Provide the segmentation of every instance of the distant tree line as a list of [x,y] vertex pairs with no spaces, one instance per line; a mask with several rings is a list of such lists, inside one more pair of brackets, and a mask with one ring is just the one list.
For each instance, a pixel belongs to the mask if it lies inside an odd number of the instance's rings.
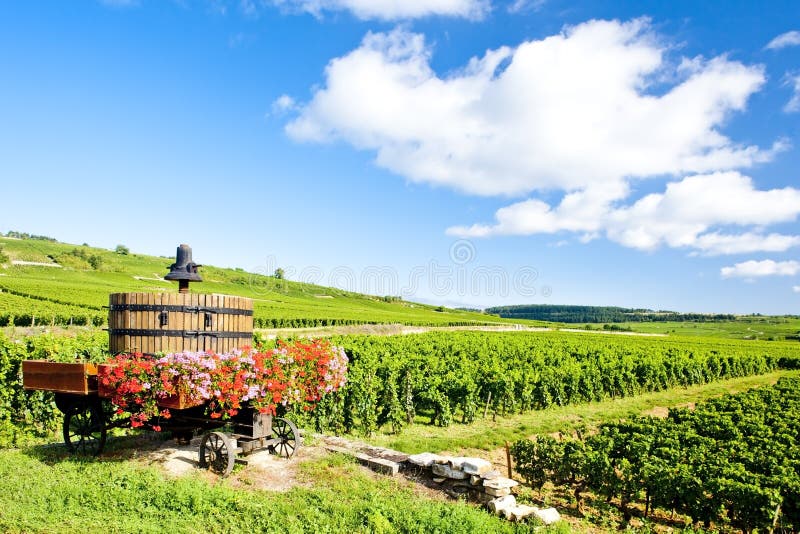
[[[52,242],[56,242],[58,241],[54,238],[47,236],[31,234],[25,232],[9,231],[3,236],[11,238],[24,239],[39,240]],[[0,235],[3,235],[1,232]]]
[[682,313],[671,311],[656,311],[648,309],[635,309],[615,307],[564,305],[518,305],[487,308],[486,313],[499,315],[504,318],[537,320],[567,323],[608,323],[641,322],[685,321],[702,322],[718,322],[736,320],[735,316],[731,314],[716,314]]

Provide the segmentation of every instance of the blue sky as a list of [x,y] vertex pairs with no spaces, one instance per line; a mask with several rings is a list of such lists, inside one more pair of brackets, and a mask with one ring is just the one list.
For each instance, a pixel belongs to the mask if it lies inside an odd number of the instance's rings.
[[172,255],[178,243],[190,243],[196,261],[266,273],[282,266],[293,279],[452,305],[482,306],[521,303],[612,305],[707,312],[798,313],[800,298],[800,5],[796,1],[746,2],[564,2],[556,0],[140,0],[2,2],[0,6],[0,231],[17,230],[110,248],[121,243],[142,254]]

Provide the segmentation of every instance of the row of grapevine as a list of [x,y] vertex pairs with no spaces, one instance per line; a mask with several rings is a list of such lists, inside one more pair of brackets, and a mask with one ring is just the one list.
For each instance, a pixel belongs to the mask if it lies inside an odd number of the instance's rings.
[[103,332],[74,336],[58,336],[47,334],[26,337],[12,340],[0,333],[0,445],[17,441],[26,430],[34,430],[40,432],[51,430],[60,423],[60,416],[55,407],[52,394],[45,392],[23,390],[21,371],[22,361],[26,359],[44,359],[66,362],[81,360],[100,362],[107,360],[107,334]]
[[31,299],[3,291],[0,295],[0,327],[13,326],[55,325],[62,326],[102,326],[106,321],[106,313],[81,307],[61,304],[43,300]]
[[645,517],[655,508],[677,511],[708,528],[713,524],[731,526],[744,532],[774,530],[797,532],[800,528],[800,425],[800,378],[783,378],[775,386],[760,388],[702,403],[694,409],[673,409],[666,419],[646,417],[601,426],[599,433],[585,438],[521,440],[511,447],[516,469],[532,485],[539,488],[547,481],[571,487],[580,511],[582,492],[588,489],[603,497],[617,499],[626,521],[630,519],[634,503],[644,505]]
[[420,415],[435,425],[447,426],[455,420],[468,423],[487,408],[494,414],[519,413],[548,407],[627,396],[674,387],[764,373],[776,369],[781,361],[794,362],[797,346],[786,343],[757,343],[699,340],[688,341],[556,332],[524,333],[440,332],[405,336],[350,336],[334,338],[334,343],[343,346],[351,359],[349,384],[321,405],[315,414],[317,426],[322,429],[369,434],[385,424],[397,431]]
[[[557,332],[478,332],[462,331],[393,336],[336,336],[331,342],[344,347],[351,361],[347,385],[323,401],[308,422],[325,431],[370,434],[381,427],[398,431],[415,420],[446,426],[456,421],[469,423],[485,410],[501,415],[575,403],[626,396],[673,387],[768,372],[783,364],[795,364],[796,344],[731,341],[681,340]],[[41,346],[58,345],[48,353],[69,360],[87,355],[94,359],[104,359],[108,348],[105,332],[73,340],[40,335],[14,342],[0,336],[0,378],[0,391],[15,391],[14,398],[21,398],[21,381],[18,372],[21,359],[47,356]],[[0,402],[0,412],[20,421],[28,420],[22,402],[7,408]]]

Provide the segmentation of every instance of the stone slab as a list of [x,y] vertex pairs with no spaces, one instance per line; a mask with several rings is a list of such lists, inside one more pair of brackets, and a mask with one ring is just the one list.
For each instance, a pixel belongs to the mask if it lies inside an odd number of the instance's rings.
[[492,465],[489,461],[478,458],[466,458],[462,463],[461,467],[464,472],[471,475],[480,475],[492,470]]
[[506,507],[503,511],[503,513],[508,520],[513,521],[521,521],[535,514],[538,510],[538,508],[522,504],[515,504],[517,505]]
[[459,480],[465,479],[469,476],[462,471],[454,469],[448,464],[442,464],[434,463],[431,467],[434,475],[436,475],[452,479]]
[[490,511],[498,515],[502,513],[504,509],[516,505],[516,498],[512,495],[503,496],[494,498],[488,502],[488,507]]
[[493,488],[485,487],[484,492],[489,495],[496,497],[506,496],[511,494],[511,488],[496,488],[498,489]]
[[483,485],[487,488],[498,489],[507,488],[511,488],[520,484],[515,480],[503,477],[499,477],[494,479],[484,480]]
[[407,461],[412,464],[422,467],[429,467],[438,460],[442,458],[441,456],[428,452],[425,452],[417,454],[408,456]]
[[547,508],[545,509],[539,509],[534,513],[538,519],[542,521],[545,525],[549,525],[558,521],[561,519],[559,512],[554,508]]

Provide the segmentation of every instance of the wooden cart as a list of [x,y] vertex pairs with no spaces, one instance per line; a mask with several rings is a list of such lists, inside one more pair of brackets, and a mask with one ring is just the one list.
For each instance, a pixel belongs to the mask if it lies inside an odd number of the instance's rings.
[[[180,397],[165,398],[159,405],[171,411],[171,418],[159,418],[146,422],[148,427],[159,426],[162,430],[171,431],[176,438],[188,440],[197,432],[203,433],[199,448],[199,465],[226,477],[232,470],[237,456],[264,449],[285,458],[293,456],[300,445],[300,435],[295,425],[288,419],[260,413],[246,404],[235,417],[226,421],[208,418],[205,414],[205,405],[187,405]],[[92,456],[100,454],[104,448],[108,429],[130,426],[130,419],[116,416],[110,402],[98,390],[97,374],[98,366],[90,363],[59,363],[40,360],[23,360],[23,385],[25,389],[50,391],[54,393],[56,406],[63,414],[63,436],[66,447],[74,454]],[[219,431],[226,426],[233,429],[229,432]]]

